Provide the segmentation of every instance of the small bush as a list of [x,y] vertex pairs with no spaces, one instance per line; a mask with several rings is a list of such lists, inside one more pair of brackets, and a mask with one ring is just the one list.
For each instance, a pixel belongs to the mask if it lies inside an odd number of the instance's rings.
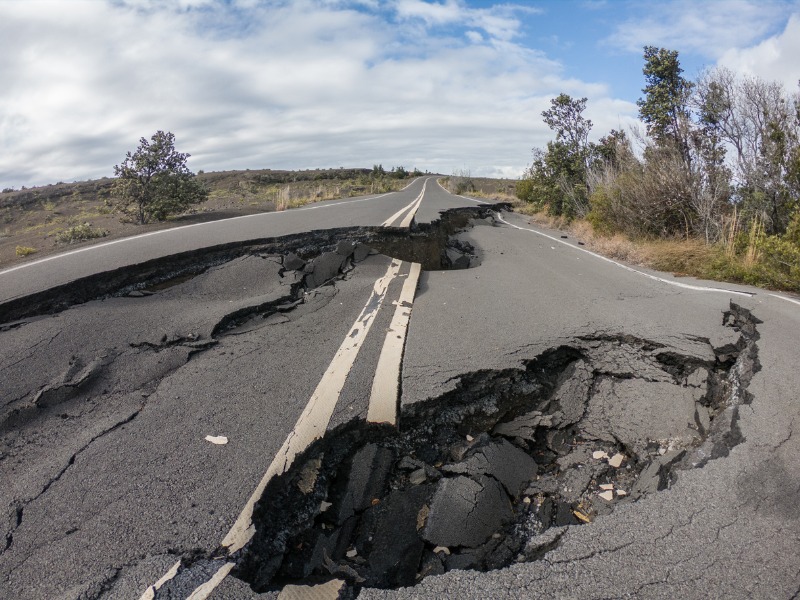
[[56,243],[61,244],[70,244],[107,236],[109,231],[98,228],[92,227],[90,223],[85,223],[64,230],[56,234]]
[[24,246],[16,246],[16,255],[20,257],[24,257],[33,254],[37,252],[36,248]]

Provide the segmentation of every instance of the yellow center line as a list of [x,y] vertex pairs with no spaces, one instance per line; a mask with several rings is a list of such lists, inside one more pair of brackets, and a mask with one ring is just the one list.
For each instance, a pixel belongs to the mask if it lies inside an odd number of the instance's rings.
[[397,424],[398,405],[402,359],[408,327],[421,268],[420,263],[413,263],[402,289],[398,303],[381,351],[373,381],[367,417],[367,422]]

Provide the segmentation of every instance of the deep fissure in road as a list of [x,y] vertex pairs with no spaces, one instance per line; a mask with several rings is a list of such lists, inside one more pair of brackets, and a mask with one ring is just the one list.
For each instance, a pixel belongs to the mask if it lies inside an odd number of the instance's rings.
[[342,245],[363,246],[397,259],[420,263],[425,270],[462,269],[477,265],[478,261],[473,248],[467,243],[459,240],[455,234],[467,228],[474,219],[491,219],[494,211],[507,208],[508,204],[498,204],[452,209],[442,212],[440,219],[429,223],[415,224],[409,229],[362,226],[321,230],[272,238],[230,243],[172,255],[89,276],[33,294],[0,303],[0,331],[24,325],[24,320],[38,316],[57,313],[72,306],[104,298],[142,293],[146,295],[183,283],[208,270],[245,256],[290,257],[286,270],[298,269],[311,276],[305,281],[309,288],[325,282],[314,271],[325,271],[327,255],[340,254]]
[[[63,464],[8,507],[2,526],[6,544],[0,545],[0,555],[13,545],[15,531],[20,527],[25,506],[39,498],[70,469],[76,457],[99,438],[136,418],[164,378],[187,364],[196,355],[216,346],[223,337],[268,325],[271,318],[286,314],[316,295],[332,297],[330,285],[348,276],[369,254],[378,253],[421,263],[427,270],[468,268],[479,263],[474,249],[455,234],[468,227],[473,218],[490,218],[493,206],[450,210],[438,221],[405,229],[359,227],[316,231],[277,238],[230,244],[176,255],[96,275],[25,297],[0,304],[0,333],[20,334],[29,326],[34,328],[46,321],[46,315],[69,313],[69,309],[92,301],[120,298],[132,299],[130,320],[161,310],[152,303],[167,295],[173,299],[184,296],[188,302],[201,302],[206,288],[196,289],[191,286],[203,275],[223,286],[230,283],[225,273],[250,269],[255,277],[280,279],[280,292],[267,294],[265,298],[235,296],[235,305],[212,294],[207,298],[219,308],[209,311],[206,323],[181,322],[179,313],[174,317],[170,334],[153,335],[148,331],[129,330],[126,337],[108,337],[98,345],[86,345],[73,354],[49,347],[63,340],[62,330],[34,345],[28,350],[49,353],[45,369],[38,369],[34,380],[27,371],[25,355],[10,362],[0,376],[8,387],[0,407],[0,459],[15,458],[38,439],[45,427],[53,431],[53,435],[77,440],[76,423],[90,422],[94,411],[117,411],[118,419],[93,430],[85,424],[81,431],[94,431],[63,455]],[[64,314],[66,321],[75,316]]]
[[684,350],[626,336],[580,338],[525,362],[524,369],[478,372],[464,376],[455,391],[403,411],[399,429],[352,422],[327,435],[299,458],[289,472],[269,484],[254,514],[256,536],[240,555],[234,574],[260,591],[343,579],[354,594],[362,587],[394,588],[413,585],[428,576],[456,569],[488,570],[539,558],[557,544],[564,527],[585,524],[612,512],[617,504],[631,502],[669,486],[681,469],[703,466],[710,459],[725,455],[742,438],[736,426],[739,405],[750,401],[745,387],[758,367],[756,319],[748,311],[732,304],[724,321],[741,333],[737,344],[713,350],[707,340],[694,339]]

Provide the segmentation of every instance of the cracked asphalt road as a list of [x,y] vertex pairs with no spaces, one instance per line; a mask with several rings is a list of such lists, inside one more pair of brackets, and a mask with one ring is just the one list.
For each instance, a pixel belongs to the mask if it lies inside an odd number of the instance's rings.
[[[213,551],[224,537],[292,427],[390,259],[378,254],[366,257],[331,285],[302,290],[302,302],[292,306],[301,276],[273,256],[244,256],[154,292],[101,299],[0,329],[1,505],[6,547],[0,555],[0,598],[137,598],[184,554]],[[542,558],[489,572],[452,571],[399,590],[362,589],[359,598],[459,597],[464,598],[665,598],[669,597],[794,598],[800,589],[800,442],[793,432],[800,413],[796,344],[800,330],[800,307],[757,290],[733,286],[754,296],[688,290],[630,272],[525,230],[532,228],[522,216],[504,215],[517,229],[482,219],[458,238],[475,246],[481,264],[469,269],[422,272],[403,358],[401,405],[407,408],[452,391],[466,373],[514,368],[547,350],[576,339],[624,335],[661,343],[706,361],[708,349],[735,344],[739,334],[722,322],[731,299],[757,316],[759,370],[747,386],[752,401],[740,407],[738,425],[743,441],[701,468],[680,471],[672,486],[598,517],[591,525],[552,528],[542,535]],[[423,185],[418,181],[403,193],[326,208],[216,224],[106,247],[0,274],[0,303],[92,272],[134,264],[150,257],[239,239],[274,237],[308,230],[379,224],[417,197]],[[382,335],[368,337],[338,402],[330,428],[364,416]],[[417,220],[433,220],[441,209],[476,204],[447,194],[430,181]],[[236,577],[226,577],[210,598],[275,598],[276,592],[257,594]],[[233,311],[255,305],[284,307],[218,331],[218,323]],[[386,333],[392,311],[380,310],[372,330]],[[387,306],[400,295],[400,278],[389,285]],[[206,435],[226,435],[228,443],[219,447],[204,440]]]

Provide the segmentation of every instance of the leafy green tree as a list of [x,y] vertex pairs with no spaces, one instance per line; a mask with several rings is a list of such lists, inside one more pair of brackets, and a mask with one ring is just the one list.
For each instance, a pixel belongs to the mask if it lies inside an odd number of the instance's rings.
[[563,93],[550,101],[551,108],[542,112],[543,121],[556,133],[556,140],[548,142],[546,151],[534,149],[534,160],[517,188],[517,196],[542,208],[546,206],[551,215],[573,217],[588,211],[588,190],[586,178],[594,147],[587,141],[593,123],[582,115],[586,106],[587,98],[575,99]]
[[588,139],[593,123],[582,115],[586,107],[587,98],[573,99],[569,95],[562,93],[551,101],[551,109],[542,112],[543,119],[550,129],[556,133],[556,141],[565,145],[570,155],[579,158],[585,162],[588,161],[590,150]]
[[133,218],[140,224],[163,220],[169,215],[185,211],[190,205],[200,203],[207,198],[208,192],[187,167],[186,162],[190,155],[176,151],[174,144],[175,134],[158,130],[149,140],[141,137],[139,146],[134,153],[128,152],[123,162],[119,165],[114,166],[114,174],[118,178],[114,185],[115,204],[118,210]]
[[645,96],[637,101],[640,117],[647,127],[647,133],[661,146],[672,144],[680,151],[687,165],[690,163],[688,136],[689,116],[688,102],[693,88],[693,83],[682,77],[683,70],[678,59],[678,52],[652,46],[644,46],[645,65],[643,71],[647,84],[642,90]]

